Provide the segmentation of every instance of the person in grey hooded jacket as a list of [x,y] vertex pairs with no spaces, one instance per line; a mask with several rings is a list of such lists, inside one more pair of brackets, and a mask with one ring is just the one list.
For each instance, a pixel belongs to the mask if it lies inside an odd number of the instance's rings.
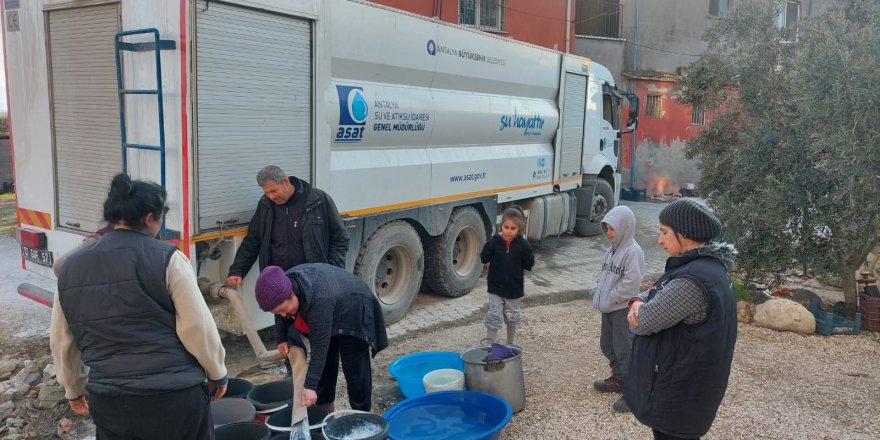
[[[593,304],[602,314],[600,341],[600,348],[609,361],[612,372],[610,377],[595,382],[594,387],[601,392],[621,392],[629,363],[633,338],[627,319],[629,300],[639,293],[644,274],[645,262],[644,252],[634,238],[636,227],[636,219],[632,211],[626,206],[618,206],[608,212],[602,222],[606,237],[610,243],[593,291]],[[625,412],[629,410],[624,400],[620,397],[613,405],[613,409]]]

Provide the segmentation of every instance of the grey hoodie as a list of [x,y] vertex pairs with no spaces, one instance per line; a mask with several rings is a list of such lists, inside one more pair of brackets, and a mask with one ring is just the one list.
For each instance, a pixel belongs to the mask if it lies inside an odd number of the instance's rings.
[[602,222],[612,227],[616,233],[616,238],[607,251],[593,291],[593,305],[603,313],[608,313],[627,308],[629,299],[638,294],[643,280],[645,265],[644,252],[634,238],[636,227],[636,220],[632,211],[627,206],[617,206],[608,212]]

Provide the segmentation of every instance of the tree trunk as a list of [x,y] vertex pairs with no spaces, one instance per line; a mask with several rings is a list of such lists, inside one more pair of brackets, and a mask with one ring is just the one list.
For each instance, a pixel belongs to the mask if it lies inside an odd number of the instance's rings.
[[849,264],[844,260],[841,264],[841,277],[843,288],[844,300],[846,303],[846,318],[853,319],[857,310],[858,298],[858,286],[856,282],[855,274],[860,265]]

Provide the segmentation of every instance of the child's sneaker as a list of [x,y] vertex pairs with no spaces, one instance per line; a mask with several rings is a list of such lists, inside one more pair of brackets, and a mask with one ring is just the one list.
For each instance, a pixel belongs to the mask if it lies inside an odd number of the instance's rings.
[[623,378],[612,374],[612,375],[607,378],[602,380],[598,380],[594,382],[594,388],[601,392],[622,392],[623,388]]

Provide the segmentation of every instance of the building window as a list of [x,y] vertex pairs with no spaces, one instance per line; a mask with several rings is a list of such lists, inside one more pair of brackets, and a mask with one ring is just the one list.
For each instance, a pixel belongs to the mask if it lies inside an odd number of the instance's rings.
[[646,104],[645,116],[651,118],[658,118],[662,117],[662,106],[661,95],[647,95]]
[[620,2],[616,1],[600,0],[577,0],[576,5],[576,12],[575,33],[579,35],[598,36],[602,37],[617,38],[621,38],[621,9]]
[[791,32],[792,40],[797,40],[797,26],[800,16],[801,6],[799,1],[787,0],[782,3],[780,13],[777,19],[777,23],[780,28]]
[[480,29],[499,31],[503,30],[504,0],[459,0],[459,23],[464,25],[473,26]]
[[705,124],[705,108],[702,106],[692,106],[692,125],[696,125],[700,126]]
[[719,17],[725,14],[729,11],[732,6],[733,0],[710,0],[709,5],[709,15],[715,17]]

